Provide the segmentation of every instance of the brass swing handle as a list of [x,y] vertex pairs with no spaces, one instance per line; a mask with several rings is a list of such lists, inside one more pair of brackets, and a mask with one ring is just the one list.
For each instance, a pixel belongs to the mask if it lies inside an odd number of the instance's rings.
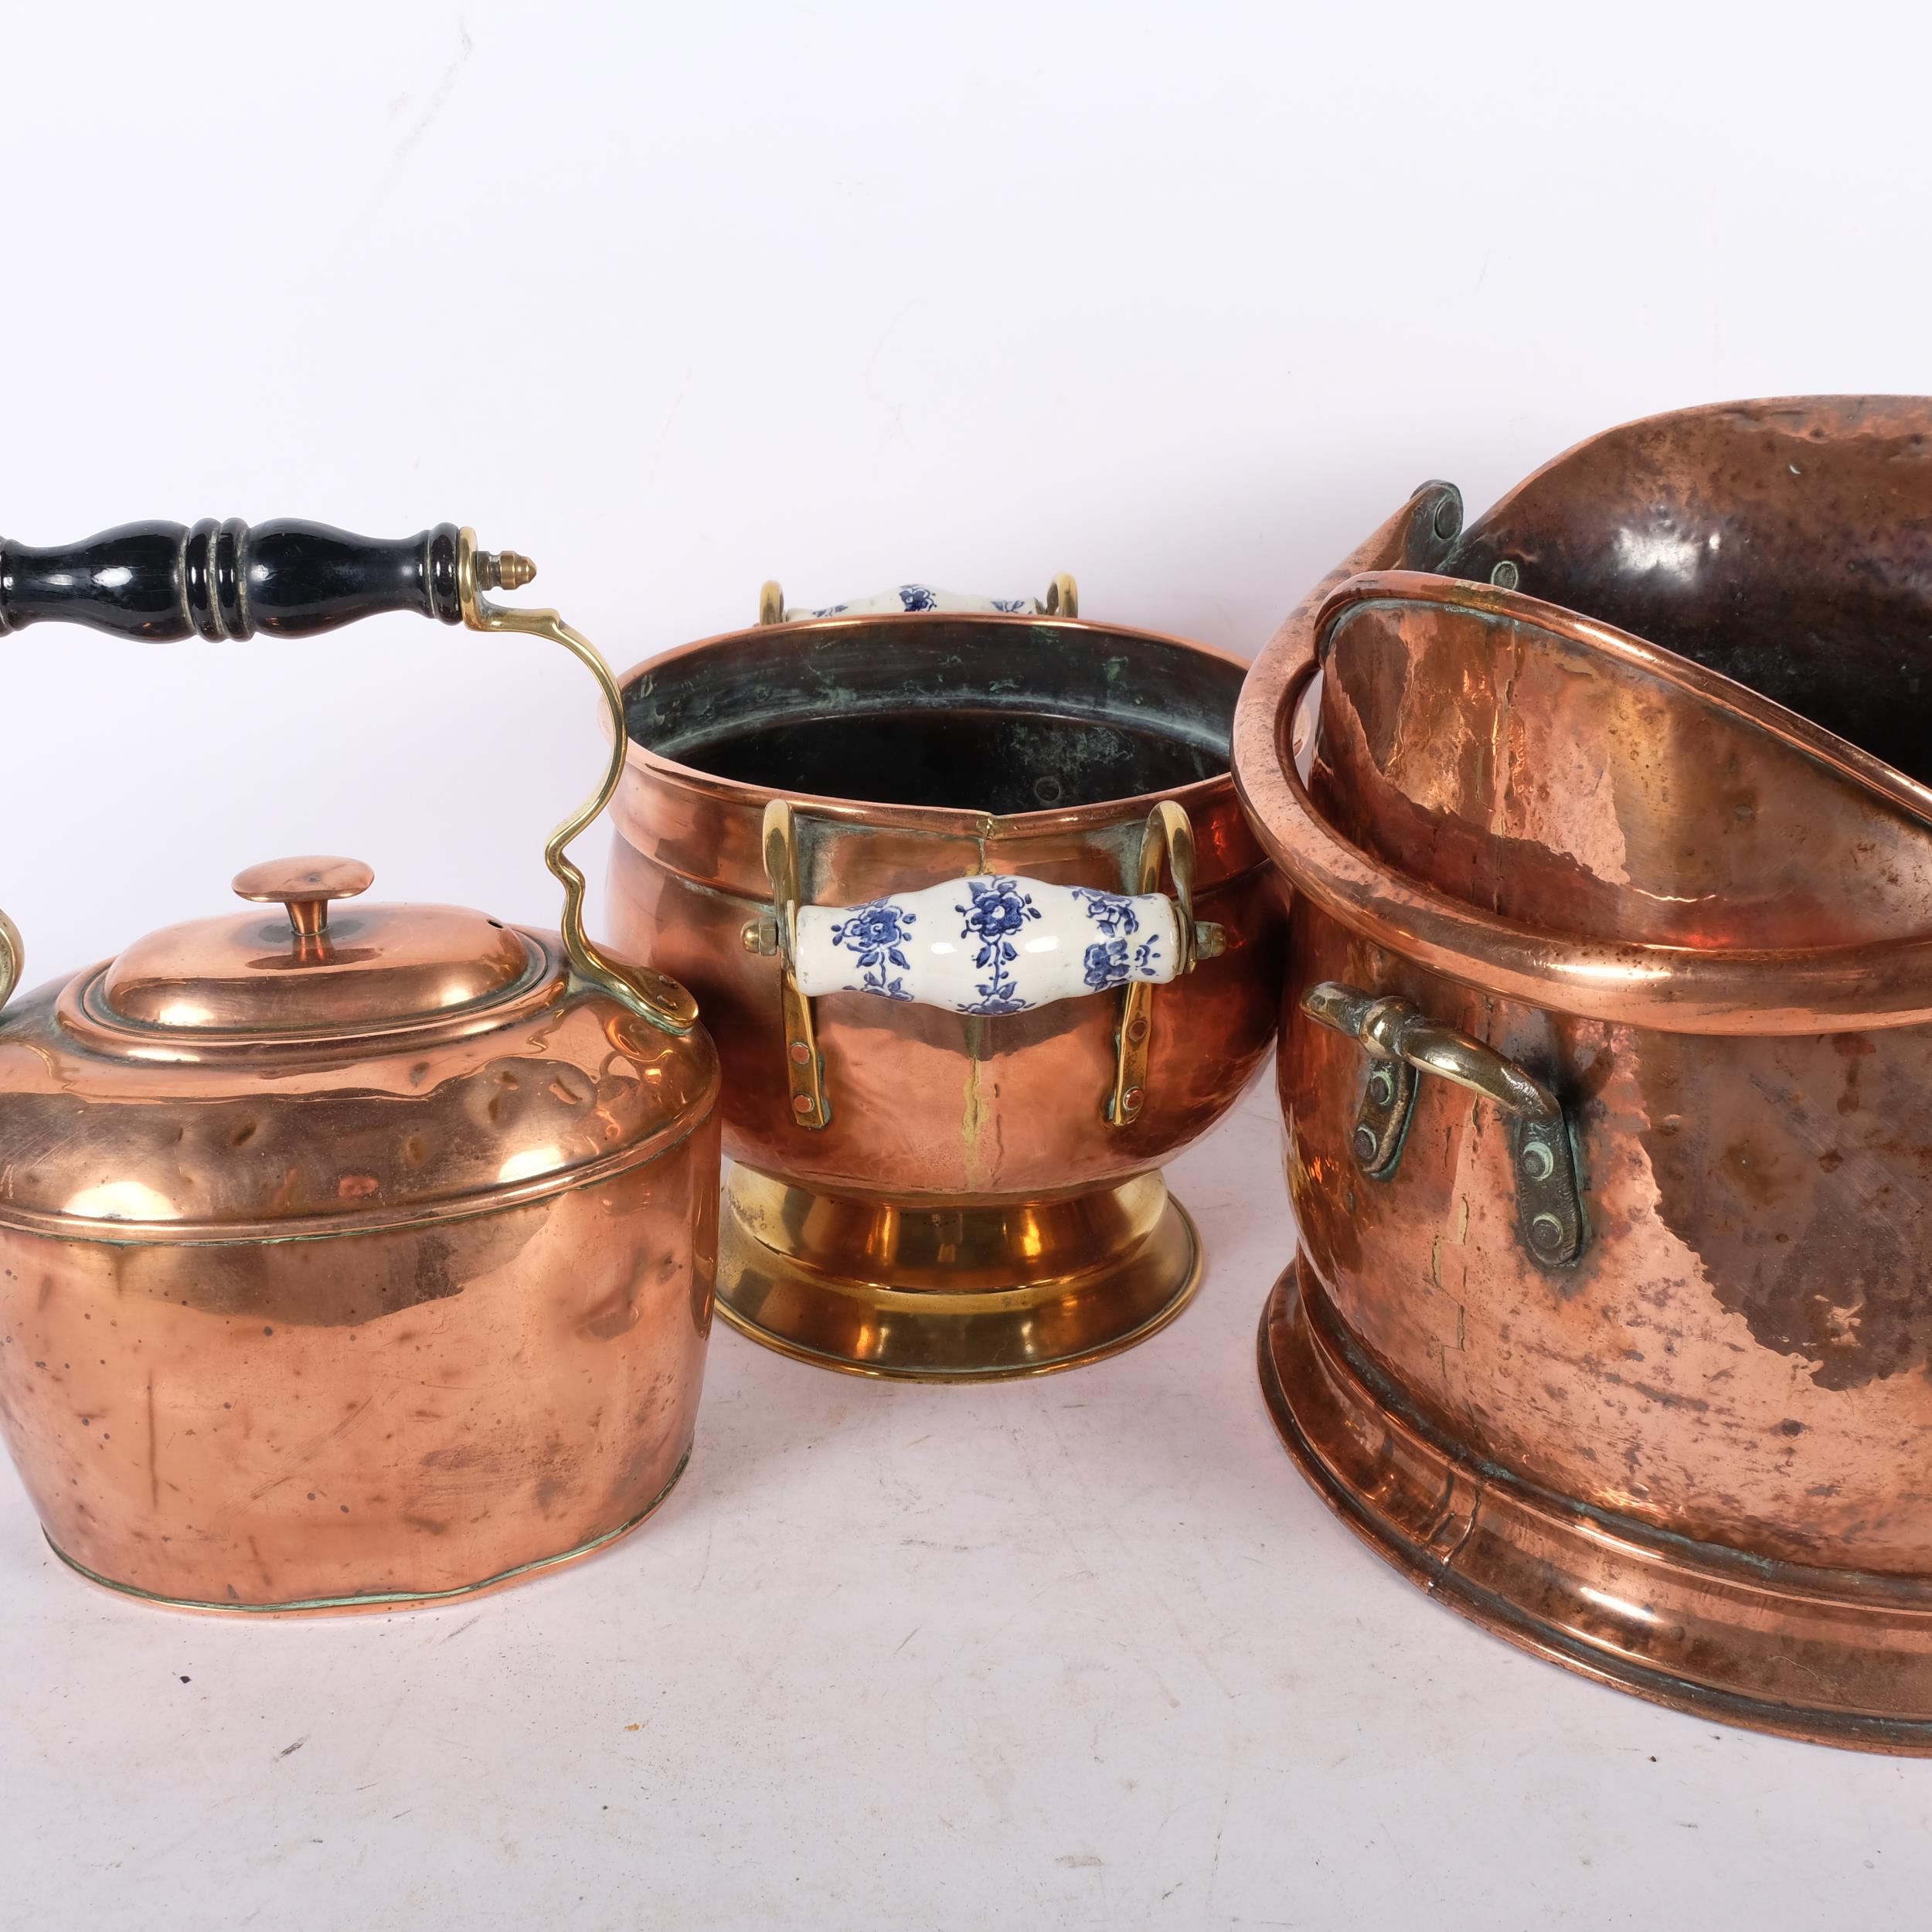
[[[628,747],[621,692],[601,655],[553,611],[517,609],[489,603],[484,591],[518,589],[534,578],[535,565],[517,553],[479,551],[472,532],[446,522],[401,539],[369,539],[304,520],[283,519],[258,525],[206,519],[192,526],[162,521],[125,524],[70,545],[36,547],[0,539],[0,636],[39,621],[66,622],[158,643],[199,635],[213,641],[313,634],[374,614],[405,611],[477,630],[536,635],[562,645],[596,677],[612,730],[612,752],[597,791],[553,831],[546,846],[546,863],[565,889],[561,933],[571,968],[660,1029],[682,1033],[696,1022],[696,1005],[687,990],[665,975],[607,959],[587,937],[582,915],[585,879],[564,849],[604,809],[621,780]],[[23,956],[18,929],[0,912],[0,1006],[12,995]]]
[[1587,1238],[1574,1150],[1563,1108],[1551,1090],[1517,1063],[1473,1037],[1434,1019],[1400,996],[1372,994],[1336,981],[1311,987],[1299,1002],[1303,1013],[1324,1027],[1355,1040],[1376,1067],[1369,1077],[1350,1143],[1356,1162],[1372,1180],[1389,1182],[1399,1166],[1415,1100],[1416,1072],[1431,1073],[1489,1100],[1511,1120],[1511,1146],[1521,1233],[1536,1261],[1546,1267],[1566,1267],[1580,1257]]

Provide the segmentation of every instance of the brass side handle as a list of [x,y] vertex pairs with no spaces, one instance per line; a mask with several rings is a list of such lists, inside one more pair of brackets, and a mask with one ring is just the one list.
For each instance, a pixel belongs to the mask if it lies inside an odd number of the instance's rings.
[[1337,982],[1325,982],[1311,988],[1302,998],[1302,1010],[1322,1026],[1357,1039],[1372,1059],[1403,1061],[1418,1070],[1434,1073],[1490,1100],[1509,1114],[1552,1121],[1561,1114],[1556,1098],[1545,1085],[1515,1063],[1471,1036],[1434,1019],[1400,997],[1369,994]]
[[19,983],[24,963],[22,944],[17,927],[4,910],[0,909],[0,1008],[3,1008]]
[[1552,1089],[1516,1062],[1464,1032],[1433,1019],[1407,1000],[1331,981],[1318,984],[1303,994],[1300,1009],[1317,1024],[1357,1041],[1372,1065],[1350,1145],[1356,1162],[1371,1180],[1389,1182],[1398,1169],[1413,1107],[1417,1073],[1433,1073],[1488,1100],[1509,1119],[1520,1230],[1534,1259],[1544,1266],[1566,1266],[1580,1257],[1587,1240],[1573,1144],[1566,1112]]

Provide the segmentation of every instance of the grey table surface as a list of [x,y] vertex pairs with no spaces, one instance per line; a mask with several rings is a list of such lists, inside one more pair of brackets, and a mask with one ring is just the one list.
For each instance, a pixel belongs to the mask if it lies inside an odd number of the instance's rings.
[[1932,1867],[1932,1764],[1842,1753],[1753,1736],[1651,1707],[1525,1657],[1431,1603],[1343,1531],[1297,1475],[1271,1430],[1252,1367],[1255,1320],[1291,1242],[1270,1094],[1264,1086],[1172,1171],[1209,1244],[1209,1273],[1196,1304],[1165,1335],[1109,1364],[1035,1382],[965,1389],[876,1385],[796,1366],[718,1328],[696,1454],[683,1483],[644,1532],[584,1566],[462,1607],[345,1620],[243,1624],[155,1612],[83,1586],[46,1553],[18,1485],[0,1484],[0,1604],[7,1691],[0,1746],[5,1927],[1509,1927],[1749,1923],[1760,1928],[1922,1923]]

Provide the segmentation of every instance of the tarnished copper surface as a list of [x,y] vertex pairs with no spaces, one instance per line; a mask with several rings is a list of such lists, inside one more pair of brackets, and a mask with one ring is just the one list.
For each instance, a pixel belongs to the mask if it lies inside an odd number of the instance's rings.
[[[1542,1657],[1655,1702],[1774,1733],[1879,1752],[1914,1754],[1932,1737],[1932,1591],[1920,1580],[1811,1569],[1655,1535],[1494,1468],[1473,1467],[1462,1449],[1406,1413],[1397,1393],[1362,1359],[1329,1304],[1291,1266],[1266,1304],[1259,1336],[1259,1375],[1277,1427],[1309,1480],[1346,1524],[1413,1580],[1486,1627]],[[1818,1707],[1820,1683],[1832,1687],[1832,1707]]]
[[[1218,1118],[1243,1087],[1272,1037],[1282,919],[1278,887],[1240,813],[1225,765],[1225,730],[1240,668],[1205,648],[1084,622],[1012,617],[824,619],[731,634],[656,659],[624,679],[633,743],[616,814],[609,915],[616,940],[693,988],[724,1064],[726,1151],[795,1196],[794,1220],[847,1226],[837,1203],[862,1202],[866,1213],[1007,1210],[1005,1260],[981,1284],[988,1295],[1012,1291],[1005,1333],[962,1349],[959,1313],[933,1295],[923,1325],[894,1315],[903,1351],[882,1362],[866,1288],[918,1290],[900,1248],[866,1270],[849,1260],[815,1274],[802,1255],[764,1247],[725,1270],[720,1302],[750,1328],[838,1366],[899,1374],[1029,1372],[1099,1355],[1148,1333],[1146,1234],[1131,1217],[1095,1214],[1084,1250],[1065,1260],[1087,1283],[1049,1355],[1029,1307],[1043,1277],[1026,1209],[1145,1176]],[[1186,811],[1196,838],[1197,914],[1227,929],[1227,951],[1154,996],[1142,1108],[1119,1126],[1104,1113],[1114,1084],[1118,1002],[1092,998],[991,1019],[839,993],[814,1002],[832,1117],[821,1131],[802,1131],[794,1117],[775,962],[745,949],[743,929],[771,903],[761,835],[766,804],[781,795],[797,804],[801,893],[809,903],[845,904],[986,872],[1132,890],[1150,805],[1165,794]],[[998,748],[998,767],[982,780],[1004,804],[1076,791],[1086,775],[1054,720],[1084,713],[1058,693],[1003,695],[999,675],[1026,638],[1043,662],[1111,682],[1126,730],[1139,730],[1180,782],[1042,809],[976,810],[973,795],[934,803],[867,801],[860,781],[893,774],[821,758],[810,739],[815,720],[860,716],[849,693],[889,673],[912,690],[964,665],[981,696],[945,713]],[[667,734],[668,692],[704,683],[713,670],[734,683],[733,723],[787,721],[772,782],[719,774],[652,748]],[[1178,1307],[1199,1274],[1191,1236],[1171,1203],[1157,1246],[1168,1261],[1165,1298]],[[857,796],[784,788],[784,775],[843,768]],[[1199,726],[1161,750],[1172,717],[1199,713]],[[801,1311],[789,1335],[773,1333],[780,1307]],[[1010,728],[996,723],[1002,702],[1020,710]],[[930,769],[900,782],[931,790]]]
[[[118,961],[16,1001],[0,1020],[0,1427],[56,1548],[98,1581],[180,1605],[256,1611],[382,1606],[482,1587],[597,1546],[641,1519],[673,1479],[689,1446],[710,1320],[716,1231],[717,1062],[704,1033],[670,1034],[566,968],[560,940],[449,908],[356,908],[306,934],[279,913],[209,921],[139,943]],[[394,1004],[372,1006],[370,983],[386,984]]]
[[[1237,781],[1296,893],[1279,1076],[1303,1256],[1264,1335],[1264,1379],[1298,1456],[1359,1528],[1454,1604],[1531,1648],[1646,1694],[1798,1735],[1900,1750],[1932,1748],[1932,1296],[1925,1286],[1932,1170],[1932,815],[1916,693],[1932,603],[1932,403],[1829,399],[1696,411],[1611,433],[1539,472],[1458,541],[1412,539],[1429,493],[1353,564],[1298,609],[1256,665],[1236,727]],[[1350,1152],[1368,1070],[1356,1045],[1298,1012],[1298,992],[1326,979],[1390,995],[1489,1045],[1545,1082],[1566,1109],[1580,1162],[1587,1240],[1573,1265],[1543,1266],[1525,1246],[1504,1121],[1491,1105],[1425,1073],[1393,1171],[1372,1179]]]

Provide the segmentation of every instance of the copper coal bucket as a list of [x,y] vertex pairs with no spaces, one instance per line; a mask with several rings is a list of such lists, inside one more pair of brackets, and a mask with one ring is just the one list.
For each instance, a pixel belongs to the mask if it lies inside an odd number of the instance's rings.
[[1454,491],[1430,485],[1291,617],[1255,667],[1236,728],[1237,779],[1264,838],[1295,889],[1279,1077],[1301,1249],[1266,1310],[1260,1366],[1277,1423],[1304,1471],[1345,1520],[1393,1563],[1468,1616],[1533,1651],[1659,1702],[1794,1736],[1893,1752],[1932,1751],[1932,399],[1753,403],[1658,417],[1593,439],[1531,477],[1464,535]]
[[611,900],[616,940],[692,988],[720,1049],[728,1177],[721,1233],[718,1305],[735,1326],[786,1353],[850,1372],[928,1379],[1028,1375],[1100,1358],[1151,1335],[1185,1305],[1202,1272],[1199,1239],[1158,1169],[1235,1100],[1273,1037],[1283,923],[1278,886],[1238,806],[1226,764],[1241,664],[1197,644],[1078,620],[1070,579],[1045,600],[961,608],[914,587],[826,614],[785,613],[770,586],[760,624],[657,658],[624,679],[631,762],[617,803]]

